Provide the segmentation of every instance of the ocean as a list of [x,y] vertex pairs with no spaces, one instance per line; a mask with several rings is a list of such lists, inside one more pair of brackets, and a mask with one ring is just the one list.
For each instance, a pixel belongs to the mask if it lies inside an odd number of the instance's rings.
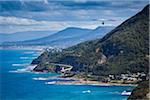
[[[35,58],[40,54],[39,51],[33,50],[0,50],[0,100],[126,100],[128,96],[121,96],[121,93],[125,90],[131,89],[129,90],[131,90],[135,87],[129,86],[104,86],[84,85],[64,85],[44,84],[49,80],[34,80],[34,78],[45,77],[45,78],[50,77],[56,76],[59,74],[51,73],[34,73],[26,70],[28,66],[34,58]],[[86,91],[90,91],[91,92],[86,92]]]

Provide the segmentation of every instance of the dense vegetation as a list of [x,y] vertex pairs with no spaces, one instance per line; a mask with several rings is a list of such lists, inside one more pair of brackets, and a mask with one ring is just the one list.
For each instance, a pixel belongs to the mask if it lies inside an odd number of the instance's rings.
[[61,51],[62,52],[46,52],[32,62],[33,63],[38,63],[40,64],[39,68],[40,67],[46,62],[53,63],[53,62],[57,63],[61,63],[68,64],[74,66],[73,71],[89,72],[95,75],[112,74],[128,73],[131,72],[131,73],[138,72],[143,72],[148,73],[148,69],[149,49],[149,33],[148,29],[149,21],[148,17],[149,13],[149,6],[146,6],[143,10],[134,16],[124,22],[109,33],[101,39],[90,41],[85,42]]
[[142,82],[136,87],[128,98],[128,100],[149,100],[150,98],[149,97],[149,93],[148,95],[149,91],[149,81],[146,81]]

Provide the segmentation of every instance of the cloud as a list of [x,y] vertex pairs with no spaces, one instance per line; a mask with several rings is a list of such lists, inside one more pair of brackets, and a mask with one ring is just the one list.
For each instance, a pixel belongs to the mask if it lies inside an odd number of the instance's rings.
[[[26,18],[31,19],[45,21],[43,20],[54,21],[88,21],[92,19],[100,19],[98,18],[105,19],[110,19],[110,17],[120,20],[118,19],[123,18],[128,18],[135,14],[144,7],[147,3],[146,1],[132,0],[128,1],[108,0],[34,0],[36,1],[31,0],[25,1],[27,0],[21,0],[23,3],[24,1],[24,5],[18,5],[21,3],[9,2],[10,3],[6,3],[10,5],[10,7],[8,8],[6,7],[2,5],[1,7],[3,8],[4,7],[4,11],[2,8],[2,13],[1,11],[0,16],[12,16]],[[12,7],[11,6],[15,6],[15,7],[10,8]],[[1,2],[0,5],[2,4]]]
[[[0,33],[4,33],[9,34],[18,32],[33,31],[49,31],[47,30],[53,31],[60,30],[64,29],[68,27],[74,27],[87,28],[92,29],[96,28],[96,27],[101,25],[101,22],[99,21],[95,21],[97,20],[93,21],[92,20],[90,21],[39,21],[31,19],[22,18],[14,17],[6,17],[0,16]],[[113,26],[113,24],[107,23],[104,25],[109,26]]]
[[17,32],[30,31],[36,31],[51,30],[58,30],[58,28],[64,27],[63,23],[59,23],[47,21],[39,21],[31,19],[16,17],[8,17],[0,16],[0,28],[1,26],[0,31],[0,33],[13,33]]
[[45,4],[49,4],[48,0],[43,0]]
[[[132,16],[141,10],[147,3],[147,1],[131,0],[126,1],[110,0],[34,0],[36,1],[30,0],[19,0],[17,1],[22,3],[20,3],[12,2],[5,2],[8,0],[1,0],[0,2],[3,1],[6,3],[0,3],[1,8],[2,7],[0,15],[0,33],[11,33],[27,31],[33,31],[54,30],[59,30],[63,29],[67,27],[72,27],[91,28],[95,28],[101,25],[101,22],[104,21],[106,26],[116,26],[118,25],[128,18]],[[5,4],[9,4],[9,7],[5,6]]]
[[46,21],[38,21],[31,19],[22,18],[12,17],[8,17],[0,16],[0,25],[35,25],[46,24]]

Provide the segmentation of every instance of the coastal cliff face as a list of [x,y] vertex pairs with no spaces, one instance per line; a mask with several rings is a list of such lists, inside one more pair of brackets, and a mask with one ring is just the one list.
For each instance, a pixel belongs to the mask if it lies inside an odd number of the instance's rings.
[[94,75],[100,75],[117,74],[126,73],[143,72],[147,74],[148,73],[149,65],[148,61],[149,57],[149,5],[147,5],[142,11],[127,20],[110,32],[101,39],[94,40],[92,41],[88,41],[63,50],[58,52],[45,52],[40,56],[36,59],[33,60],[32,64],[38,64],[38,66],[33,70],[38,71],[42,71],[44,70],[51,71],[47,69],[51,68],[49,66],[48,67],[44,64],[56,63],[72,65],[73,67],[72,71],[76,72],[80,72],[91,73]]
[[149,90],[149,81],[144,81],[142,82],[133,90],[131,94],[128,98],[128,100],[149,100],[150,99]]

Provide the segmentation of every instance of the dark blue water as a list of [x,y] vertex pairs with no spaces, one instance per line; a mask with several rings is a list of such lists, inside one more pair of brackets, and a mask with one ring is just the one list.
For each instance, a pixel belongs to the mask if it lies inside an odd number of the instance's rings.
[[[31,63],[32,59],[34,59],[37,55],[38,57],[37,51],[25,50],[0,50],[0,83],[1,87],[0,92],[0,100],[125,100],[128,98],[125,96],[120,96],[121,92],[128,89],[132,89],[134,87],[126,86],[100,86],[76,85],[49,85],[45,84],[45,81],[41,81],[33,80],[33,78],[42,77],[56,76],[58,74],[51,74],[53,73],[47,74],[37,74],[29,72],[19,72],[18,74],[16,70],[26,68],[26,66],[14,66],[14,64],[27,64]],[[88,90],[92,91],[89,93],[85,93],[82,91],[86,91]]]

